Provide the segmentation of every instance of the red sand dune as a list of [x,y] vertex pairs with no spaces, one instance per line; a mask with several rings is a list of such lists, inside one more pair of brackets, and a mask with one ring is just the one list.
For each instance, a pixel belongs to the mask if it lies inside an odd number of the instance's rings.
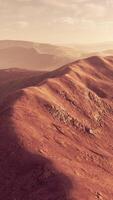
[[[34,76],[27,79],[24,77],[19,88],[19,86],[5,95],[0,104],[0,199],[3,200],[113,200],[113,91],[113,57],[92,57],[83,60],[79,60],[52,72]],[[4,86],[4,91],[8,92]]]

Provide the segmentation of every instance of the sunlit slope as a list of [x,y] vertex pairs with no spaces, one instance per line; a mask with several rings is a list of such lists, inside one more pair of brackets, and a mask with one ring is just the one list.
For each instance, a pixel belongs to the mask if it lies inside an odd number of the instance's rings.
[[7,96],[1,104],[0,113],[0,185],[1,183],[0,192],[1,199],[10,200],[14,199],[23,200],[33,200],[38,199],[43,200],[47,199],[52,200],[93,200],[99,199],[112,200],[113,196],[113,189],[112,185],[113,181],[113,92],[113,57],[99,57],[95,56],[74,62],[59,69],[45,74],[43,78],[39,81],[38,76],[33,83],[34,77],[30,79],[29,86],[17,90]]

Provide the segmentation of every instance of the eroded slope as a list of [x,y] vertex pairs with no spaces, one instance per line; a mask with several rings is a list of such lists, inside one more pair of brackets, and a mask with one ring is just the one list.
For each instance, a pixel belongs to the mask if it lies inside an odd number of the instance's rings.
[[112,185],[113,181],[113,97],[112,91],[113,87],[113,57],[102,58],[98,57],[92,57],[72,63],[48,74],[39,84],[38,77],[36,82],[30,86],[16,91],[8,96],[1,105],[0,114],[0,169],[0,195],[2,199],[9,200],[15,199],[18,200],[58,200],[112,200],[113,196],[113,189]]

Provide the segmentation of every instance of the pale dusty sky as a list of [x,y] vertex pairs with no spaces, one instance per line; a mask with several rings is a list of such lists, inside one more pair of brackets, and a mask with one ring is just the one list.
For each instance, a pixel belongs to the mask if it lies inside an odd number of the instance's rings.
[[108,41],[113,41],[113,0],[0,0],[0,39],[7,39],[28,40],[40,42],[57,43],[88,43]]

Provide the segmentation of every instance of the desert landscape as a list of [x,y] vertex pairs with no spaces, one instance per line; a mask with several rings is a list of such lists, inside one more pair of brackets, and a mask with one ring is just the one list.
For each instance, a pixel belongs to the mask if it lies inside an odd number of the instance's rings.
[[113,56],[104,57],[93,56],[87,58],[78,60],[52,71],[33,71],[18,69],[0,69],[0,92],[1,96],[0,101],[0,196],[1,200],[37,200],[35,199],[45,200],[112,200],[113,194],[113,135],[112,137],[113,127]]
[[113,1],[111,0],[10,0],[0,0],[0,200],[113,200]]
[[0,69],[15,68],[40,71],[50,71],[58,68],[68,63],[73,62],[78,59],[93,56],[108,56],[113,55],[113,43],[105,43],[85,45],[75,45],[65,44],[63,45],[59,44],[55,45],[47,43],[40,43],[24,41],[12,40],[0,40]]

